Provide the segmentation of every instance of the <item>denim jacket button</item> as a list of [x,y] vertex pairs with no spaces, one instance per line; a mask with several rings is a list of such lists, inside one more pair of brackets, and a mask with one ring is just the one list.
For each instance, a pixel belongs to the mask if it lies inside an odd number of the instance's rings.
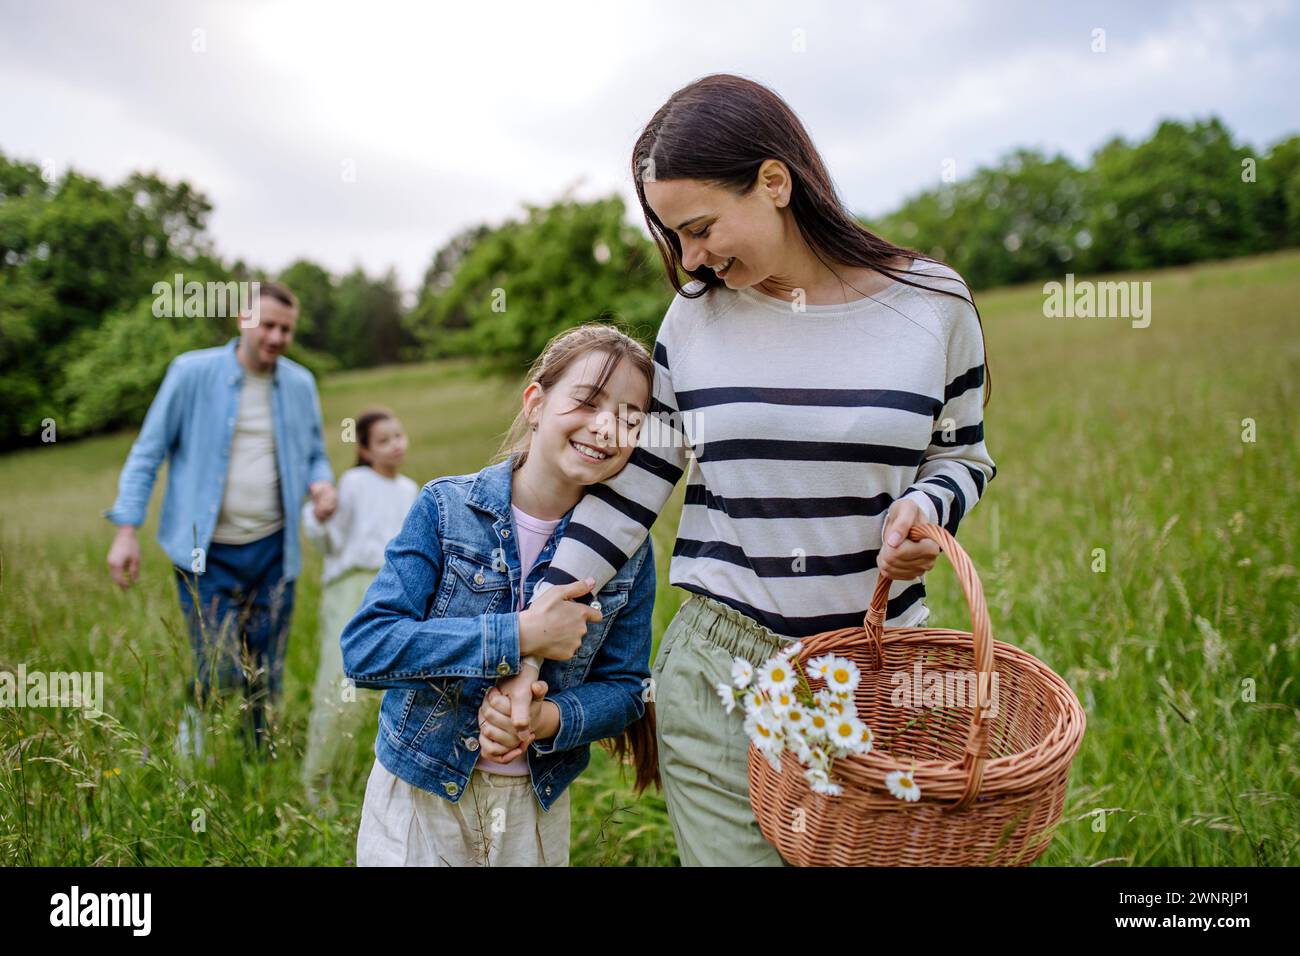
[[504,538],[510,538],[510,530],[507,528],[501,530],[501,536]]
[[478,739],[474,737],[466,737],[464,740],[464,744],[469,751],[473,752],[478,751],[479,745]]
[[444,783],[444,788],[447,793],[453,796],[457,794],[459,790],[458,785],[453,781],[448,781]]
[[475,573],[474,578],[475,583],[481,585],[485,582],[485,577],[481,571]]
[[496,671],[498,675],[503,676],[508,675],[510,672],[509,664],[503,659],[497,666]]
[[552,788],[549,784],[545,789],[545,794],[549,796],[552,792]]

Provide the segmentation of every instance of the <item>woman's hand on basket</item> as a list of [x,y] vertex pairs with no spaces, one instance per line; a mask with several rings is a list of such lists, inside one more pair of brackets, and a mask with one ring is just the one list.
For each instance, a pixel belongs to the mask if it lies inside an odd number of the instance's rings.
[[938,545],[928,538],[917,541],[910,541],[906,536],[913,525],[927,523],[927,518],[916,503],[907,499],[898,499],[891,508],[883,531],[883,543],[877,559],[877,567],[892,580],[913,580],[932,569],[940,552]]

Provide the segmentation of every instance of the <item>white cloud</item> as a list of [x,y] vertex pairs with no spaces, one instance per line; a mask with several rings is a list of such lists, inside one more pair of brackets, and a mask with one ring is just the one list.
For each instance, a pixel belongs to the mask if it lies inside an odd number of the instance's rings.
[[[1112,134],[1145,135],[1160,117],[1220,114],[1237,135],[1263,143],[1296,126],[1285,118],[1297,76],[1297,16],[1290,2],[1247,2],[1135,8],[1122,3],[1048,9],[1030,1],[981,7],[954,1],[858,5],[786,2],[466,4],[280,3],[82,6],[59,2],[11,9],[0,41],[0,84],[17,94],[0,99],[0,149],[11,155],[70,163],[111,180],[139,167],[192,181],[217,205],[211,224],[221,253],[276,269],[303,255],[341,271],[359,262],[374,273],[396,264],[404,284],[415,284],[438,245],[465,226],[518,214],[521,202],[547,203],[572,186],[583,198],[616,191],[634,201],[627,167],[633,138],[671,91],[709,72],[736,72],[766,82],[788,100],[824,153],[842,195],[854,210],[880,213],[914,190],[937,183],[942,159],[953,157],[962,175],[1019,144],[1059,149],[1080,160]],[[1090,53],[1091,28],[1107,29],[1108,52]],[[204,30],[205,52],[193,51],[194,30]],[[343,177],[344,161],[354,163],[355,182]]]

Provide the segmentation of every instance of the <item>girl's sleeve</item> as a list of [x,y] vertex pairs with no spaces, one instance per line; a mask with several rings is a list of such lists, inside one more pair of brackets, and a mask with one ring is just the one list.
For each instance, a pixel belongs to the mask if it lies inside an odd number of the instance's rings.
[[898,500],[914,500],[930,523],[940,524],[954,536],[963,517],[972,510],[997,472],[984,440],[983,391],[986,369],[981,327],[973,305],[954,301],[954,312],[948,335],[943,405],[915,480]]
[[308,541],[325,555],[332,555],[341,552],[344,546],[351,521],[355,500],[355,482],[349,478],[349,471],[340,478],[337,491],[339,499],[334,514],[323,523],[315,519],[313,503],[309,500],[303,505],[301,522],[304,534]]
[[517,672],[519,665],[518,612],[494,613],[470,617],[430,616],[443,574],[441,511],[432,484],[417,497],[400,530],[386,548],[383,566],[367,591],[359,609],[340,634],[344,673],[360,688],[418,688],[427,686],[427,679],[453,677],[497,678]]
[[596,582],[592,592],[598,591],[639,548],[685,470],[688,459],[689,435],[680,412],[672,380],[673,341],[670,332],[671,308],[663,323],[653,351],[654,382],[650,406],[627,465],[618,474],[604,482],[591,486],[577,505],[543,580],[533,592],[532,601],[550,587],[592,577]]

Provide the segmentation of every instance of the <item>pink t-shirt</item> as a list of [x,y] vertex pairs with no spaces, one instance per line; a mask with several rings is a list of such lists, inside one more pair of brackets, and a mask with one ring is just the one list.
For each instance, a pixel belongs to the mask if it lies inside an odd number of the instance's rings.
[[[542,520],[527,514],[511,504],[516,532],[516,545],[520,553],[521,567],[520,590],[515,596],[515,610],[522,611],[524,606],[523,584],[545,544],[562,519]],[[509,775],[525,775],[530,772],[525,753],[506,764],[497,763],[481,755],[476,765],[476,769]]]

